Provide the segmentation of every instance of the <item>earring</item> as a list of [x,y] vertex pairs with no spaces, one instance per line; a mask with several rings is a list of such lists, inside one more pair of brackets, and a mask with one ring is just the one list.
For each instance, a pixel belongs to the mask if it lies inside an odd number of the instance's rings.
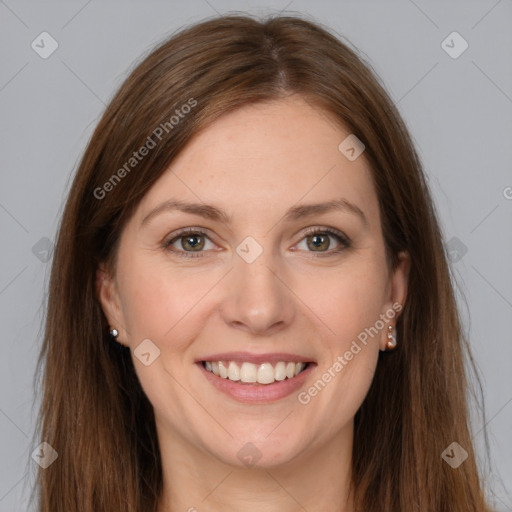
[[388,332],[387,334],[388,340],[386,344],[386,350],[390,351],[396,348],[397,343],[396,336],[396,330],[392,325],[388,325]]
[[115,342],[115,346],[120,349],[125,348],[127,346],[120,342],[116,339],[119,334],[119,332],[117,329],[113,328],[111,328],[109,333],[111,338],[111,340]]

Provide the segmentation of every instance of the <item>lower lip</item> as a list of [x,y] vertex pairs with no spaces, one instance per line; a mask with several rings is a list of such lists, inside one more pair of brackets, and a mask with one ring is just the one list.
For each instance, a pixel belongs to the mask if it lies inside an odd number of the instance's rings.
[[196,363],[203,374],[210,383],[222,392],[240,402],[249,403],[264,403],[273,402],[288,396],[297,391],[302,386],[316,364],[309,363],[307,368],[293,378],[287,378],[281,381],[277,381],[271,384],[244,383],[232,381],[230,379],[219,377],[206,369],[201,362]]

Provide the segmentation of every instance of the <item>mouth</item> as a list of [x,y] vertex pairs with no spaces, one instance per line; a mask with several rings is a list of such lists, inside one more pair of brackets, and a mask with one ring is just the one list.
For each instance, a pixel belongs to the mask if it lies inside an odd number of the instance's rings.
[[299,390],[304,384],[316,365],[315,361],[305,359],[295,355],[285,354],[252,355],[245,353],[232,353],[209,356],[203,360],[197,360],[196,364],[208,382],[218,390],[239,402],[261,404],[279,400]]

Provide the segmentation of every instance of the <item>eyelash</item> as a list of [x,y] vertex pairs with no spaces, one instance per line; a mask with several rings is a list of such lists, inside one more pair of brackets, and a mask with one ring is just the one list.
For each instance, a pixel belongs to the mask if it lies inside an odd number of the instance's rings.
[[[300,241],[309,236],[320,234],[328,234],[335,237],[341,245],[335,249],[327,251],[319,251],[317,254],[316,251],[305,251],[307,252],[316,253],[317,256],[322,257],[332,256],[341,252],[351,246],[351,242],[349,238],[341,232],[332,228],[325,227],[327,228],[309,228],[304,232],[304,236]],[[174,237],[163,242],[163,248],[166,250],[174,253],[181,257],[192,258],[203,257],[205,251],[198,251],[196,252],[172,249],[171,247],[174,242],[186,235],[203,235],[207,237],[207,233],[197,228],[185,228],[179,232]]]

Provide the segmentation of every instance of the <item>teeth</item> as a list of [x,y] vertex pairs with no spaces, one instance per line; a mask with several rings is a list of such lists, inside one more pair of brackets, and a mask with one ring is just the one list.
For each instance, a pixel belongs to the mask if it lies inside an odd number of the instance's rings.
[[228,376],[228,371],[226,367],[221,361],[218,362],[219,376],[223,378],[227,378]]
[[286,377],[286,364],[283,362],[278,362],[275,367],[274,371],[275,375],[275,380],[280,381],[284,380]]
[[233,362],[229,362],[228,372],[228,376],[229,380],[235,381],[239,381],[240,379],[240,370],[237,364]]
[[253,383],[257,381],[257,369],[256,365],[252,364],[253,363],[244,362],[241,367],[240,373],[241,381],[247,383]]
[[257,365],[247,362],[243,362],[241,366],[233,361],[228,362],[220,361],[205,361],[204,366],[207,370],[222,378],[226,378],[232,381],[240,381],[246,383],[271,384],[277,381],[281,381],[287,378],[291,379],[301,373],[306,366],[306,363],[284,362],[281,361],[275,364],[275,368],[271,363],[265,363]]
[[259,366],[257,373],[257,382],[261,384],[266,384],[273,383],[275,380],[274,374],[274,370],[273,366],[269,363],[264,363]]

